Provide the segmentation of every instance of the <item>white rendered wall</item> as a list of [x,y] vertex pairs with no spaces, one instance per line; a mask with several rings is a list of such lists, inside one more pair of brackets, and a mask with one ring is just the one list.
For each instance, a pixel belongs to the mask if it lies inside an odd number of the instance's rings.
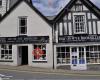
[[[39,67],[43,67],[52,68],[53,66],[53,57],[52,42],[52,29],[49,24],[48,24],[34,11],[23,1],[13,12],[12,10],[12,13],[3,20],[0,24],[0,37],[14,37],[19,35],[18,32],[18,17],[23,16],[27,16],[27,22],[28,20],[27,25],[28,23],[27,27],[28,31],[27,35],[30,36],[49,36],[49,44],[48,42],[46,46],[47,50],[47,53],[46,51],[47,55],[47,63],[40,63],[36,62],[38,63],[33,63],[32,60],[32,53],[33,49],[31,48],[33,48],[33,44],[28,44],[28,50],[29,48],[28,52],[29,50],[28,56],[29,54],[28,58],[29,56],[29,64],[30,66]],[[15,46],[13,50],[15,49],[14,56],[16,59],[17,57],[17,62],[15,59],[15,62],[12,64],[16,65],[14,63],[17,63],[18,66],[20,63],[20,59],[18,57],[18,51],[16,51],[18,45]]]

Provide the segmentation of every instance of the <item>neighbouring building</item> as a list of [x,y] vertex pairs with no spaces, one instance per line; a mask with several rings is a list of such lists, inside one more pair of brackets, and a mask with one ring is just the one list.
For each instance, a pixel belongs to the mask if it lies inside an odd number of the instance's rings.
[[[0,18],[2,16],[14,5],[18,0],[0,0]],[[31,0],[27,0],[31,3],[32,3]]]
[[23,65],[27,65],[35,67],[50,68],[60,68],[72,70],[93,70],[95,69],[100,70],[100,27],[99,29],[100,21],[100,9],[95,6],[90,0],[71,0],[55,18],[46,17],[33,6],[30,1],[26,0],[19,0],[14,3],[14,4],[4,15],[0,20],[0,65],[10,65],[14,66]]

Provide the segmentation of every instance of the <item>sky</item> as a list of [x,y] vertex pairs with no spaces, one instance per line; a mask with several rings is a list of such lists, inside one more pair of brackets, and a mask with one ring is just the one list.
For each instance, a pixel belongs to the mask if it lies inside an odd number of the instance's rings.
[[[56,15],[64,8],[66,4],[69,4],[67,3],[71,0],[32,0],[33,4],[43,15],[48,16],[52,16]],[[94,4],[100,8],[100,0],[91,0]]]

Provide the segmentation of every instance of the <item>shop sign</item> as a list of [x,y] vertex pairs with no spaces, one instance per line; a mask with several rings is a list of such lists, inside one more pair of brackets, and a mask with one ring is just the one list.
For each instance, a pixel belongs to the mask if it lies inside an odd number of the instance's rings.
[[96,35],[96,34],[92,35],[75,35],[63,36],[59,36],[58,41],[60,43],[75,43],[78,42],[76,43],[81,42],[100,42],[100,34]]
[[49,43],[49,36],[18,36],[16,37],[0,37],[0,44],[23,44],[36,43]]

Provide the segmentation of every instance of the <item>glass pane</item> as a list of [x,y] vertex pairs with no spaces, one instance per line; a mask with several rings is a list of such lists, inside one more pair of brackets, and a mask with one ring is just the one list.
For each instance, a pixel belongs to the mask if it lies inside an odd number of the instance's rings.
[[3,50],[1,50],[1,55],[5,53],[5,51]]
[[68,47],[66,47],[66,52],[70,52],[70,48]]
[[65,53],[62,53],[62,58],[65,58]]
[[9,50],[9,54],[12,54],[12,50]]
[[65,52],[65,47],[61,47],[61,52]]
[[12,49],[12,45],[9,45],[9,49]]
[[1,48],[5,49],[5,45],[1,45]]
[[72,48],[72,52],[77,52],[77,48],[75,47],[76,48]]
[[85,62],[84,58],[80,58],[79,60],[79,64],[85,64]]
[[8,54],[8,50],[5,50],[5,54]]
[[26,23],[25,18],[21,18],[20,22],[20,26],[25,26],[26,25],[25,21]]
[[21,27],[21,34],[25,34],[26,32],[26,28],[25,27]]
[[60,47],[57,47],[57,52],[60,52]]
[[1,59],[4,59],[5,56],[3,55],[1,55]]

